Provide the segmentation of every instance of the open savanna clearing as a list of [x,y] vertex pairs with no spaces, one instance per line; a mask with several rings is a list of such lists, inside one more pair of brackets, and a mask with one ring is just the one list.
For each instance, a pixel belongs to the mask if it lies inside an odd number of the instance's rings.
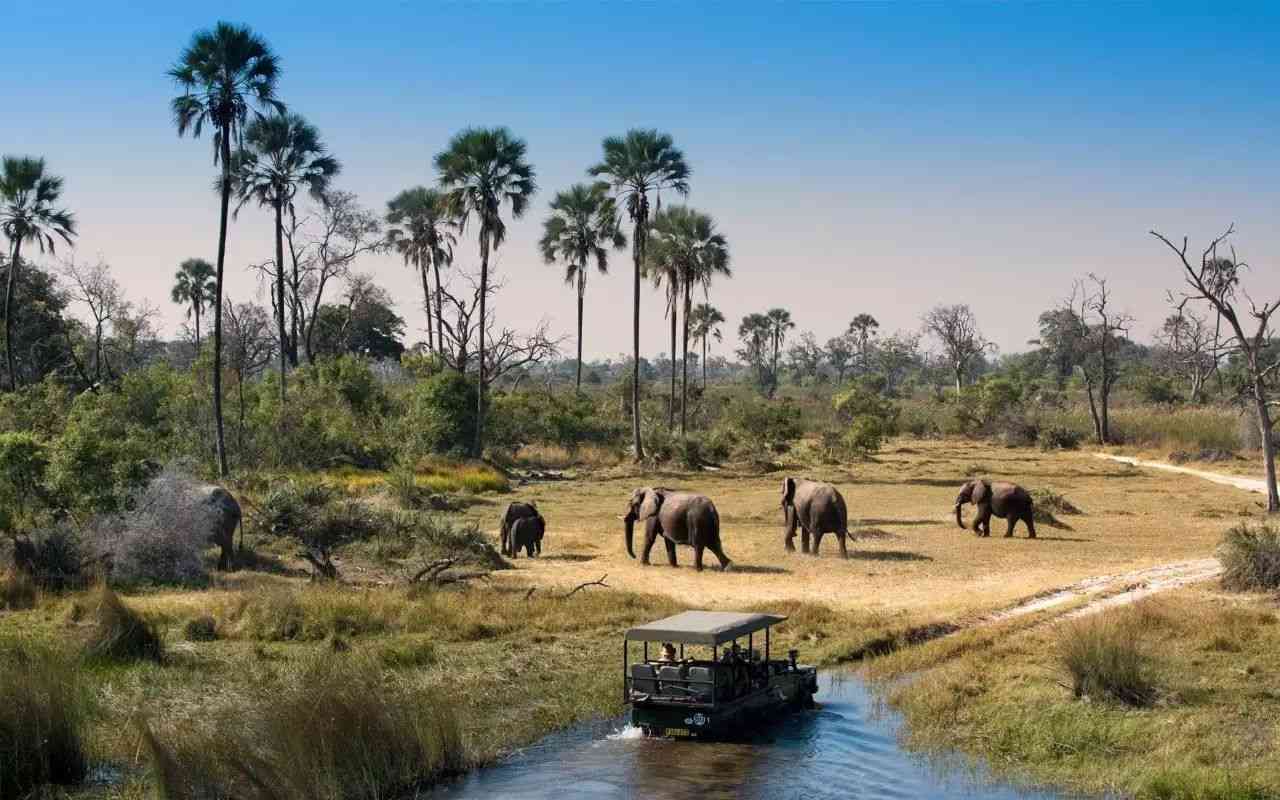
[[[968,620],[1095,576],[1122,574],[1170,563],[1211,557],[1224,528],[1234,519],[1259,513],[1257,498],[1243,491],[1200,479],[1101,460],[1086,452],[1042,452],[961,442],[901,440],[873,460],[841,466],[799,467],[758,476],[721,472],[608,475],[530,484],[517,488],[514,498],[536,501],[549,524],[542,558],[516,560],[515,569],[496,574],[497,582],[564,588],[607,575],[611,587],[666,596],[688,606],[729,607],[794,601],[824,604],[834,609],[867,611],[920,623]],[[692,567],[692,549],[678,548],[679,569],[669,568],[662,545],[655,546],[649,567],[627,557],[621,520],[632,487],[662,485],[708,494],[720,510],[723,544],[735,567],[725,574],[711,567],[699,574]],[[956,527],[952,507],[959,485],[972,474],[1013,481],[1031,490],[1050,489],[1080,509],[1080,514],[1055,513],[1059,524],[1039,524],[1039,538],[1029,542],[1020,526],[1013,539],[1003,539],[1004,521],[994,520],[991,538],[978,538]],[[850,560],[841,561],[833,537],[825,537],[820,558],[784,552],[780,498],[782,477],[791,473],[832,482],[845,495],[856,540],[850,546]],[[471,511],[496,534],[496,508]],[[972,520],[973,507],[965,507],[965,522]]]

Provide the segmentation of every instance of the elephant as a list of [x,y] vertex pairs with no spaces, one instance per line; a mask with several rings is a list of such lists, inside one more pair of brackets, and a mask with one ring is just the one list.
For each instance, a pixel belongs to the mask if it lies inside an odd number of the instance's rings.
[[702,571],[704,550],[709,549],[718,558],[722,571],[730,569],[732,561],[723,552],[720,536],[720,520],[713,502],[704,495],[677,491],[665,488],[646,487],[636,489],[631,496],[627,513],[623,516],[627,553],[635,559],[633,544],[634,524],[639,520],[645,523],[645,539],[641,562],[648,566],[651,549],[658,536],[663,536],[670,566],[677,567],[676,544],[682,544],[694,547],[695,569]]
[[1009,521],[1005,537],[1012,537],[1016,523],[1020,520],[1024,522],[1028,532],[1028,538],[1036,539],[1036,534],[1033,516],[1033,501],[1031,495],[1020,486],[1007,482],[994,482],[984,479],[974,479],[963,485],[956,499],[955,506],[956,523],[963,529],[962,506],[967,502],[972,502],[978,509],[971,527],[975,534],[990,537],[990,519],[992,515]]
[[[787,551],[795,551],[794,541],[797,525],[801,528],[801,551],[818,556],[821,539],[825,533],[832,533],[836,535],[842,558],[849,558],[845,540],[849,537],[847,507],[844,499],[838,490],[829,483],[786,477],[783,482],[781,503],[784,513],[785,535],[785,547]],[[809,545],[811,534],[813,538],[812,552]]]
[[[542,518],[534,502],[524,502],[516,501],[508,504],[501,523],[500,542],[500,552],[504,555],[513,556],[515,547],[511,542],[511,533],[512,527],[517,520],[527,518]],[[545,520],[543,526],[545,530]]]
[[510,556],[516,559],[520,550],[524,549],[529,557],[534,557],[541,554],[541,545],[545,531],[545,520],[540,516],[517,518],[512,524],[509,532]]
[[242,523],[242,513],[241,506],[233,496],[219,485],[199,485],[192,488],[195,501],[205,507],[210,516],[208,541],[219,546],[221,550],[217,569],[224,572],[234,567],[235,556],[234,541],[234,533]]

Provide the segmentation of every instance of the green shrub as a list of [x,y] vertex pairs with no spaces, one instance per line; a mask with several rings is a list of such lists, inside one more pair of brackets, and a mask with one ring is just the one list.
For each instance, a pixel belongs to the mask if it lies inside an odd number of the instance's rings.
[[90,626],[85,644],[86,655],[90,658],[118,662],[145,660],[160,662],[164,655],[163,642],[154,627],[128,606],[104,583],[97,589],[91,614]]
[[215,641],[218,637],[216,620],[211,616],[206,614],[188,620],[184,627],[184,638],[191,642],[202,642]]
[[1058,449],[1070,450],[1078,448],[1084,436],[1081,432],[1063,425],[1051,425],[1040,429],[1037,438],[1037,444],[1041,450],[1048,451]]
[[425,490],[418,485],[416,472],[411,464],[400,463],[388,472],[385,479],[385,483],[388,493],[402,508],[419,508],[423,504],[426,494]]
[[398,428],[401,452],[416,457],[434,454],[467,453],[474,443],[476,423],[476,388],[473,381],[450,369],[436,374],[414,385],[405,399],[405,407]]
[[982,382],[979,391],[979,415],[985,423],[990,424],[1011,413],[1020,404],[1022,395],[1020,388],[1007,378],[990,378]]
[[85,685],[77,665],[58,653],[26,647],[0,653],[0,800],[14,800],[47,796],[43,788],[52,785],[73,785],[85,780],[88,768],[85,740],[86,727],[91,713],[92,695]]
[[899,413],[897,421],[899,432],[919,438],[935,437],[941,434],[941,429],[935,417],[935,411],[927,405],[921,402],[905,402],[898,405]]
[[87,580],[86,567],[90,560],[86,557],[84,544],[78,532],[67,523],[60,523],[48,527],[37,529],[21,547],[26,551],[24,557],[25,563],[19,564],[20,568],[29,573],[41,588],[53,591],[82,587]]
[[789,402],[772,402],[761,398],[749,397],[733,401],[725,411],[722,423],[731,429],[738,446],[736,454],[753,461],[768,461],[775,455],[786,452],[803,433],[799,415]]
[[266,692],[253,704],[226,709],[218,723],[206,729],[174,728],[158,733],[144,725],[142,732],[158,788],[167,797],[234,797],[254,800],[366,800],[412,796],[468,766],[460,727],[448,701],[421,687],[384,679],[380,663],[351,654],[317,658],[284,688]]
[[434,665],[439,659],[439,654],[433,642],[419,637],[400,637],[379,647],[376,652],[380,663],[390,669],[417,668]]
[[1096,700],[1110,700],[1137,707],[1149,706],[1156,698],[1156,689],[1151,676],[1150,659],[1142,650],[1132,627],[1114,622],[1103,617],[1064,625],[1058,640],[1059,661],[1070,676],[1074,697]]
[[1218,548],[1218,557],[1223,566],[1223,586],[1238,591],[1267,591],[1280,589],[1280,531],[1265,523],[1255,527],[1245,522],[1228,530]]
[[26,513],[45,499],[44,480],[48,462],[47,448],[43,442],[31,433],[13,431],[0,434],[0,509],[8,519],[0,520],[4,530],[13,531],[27,527]]
[[880,417],[869,414],[860,414],[852,419],[848,429],[842,437],[842,443],[848,450],[861,455],[871,454],[877,452],[887,435],[887,423]]

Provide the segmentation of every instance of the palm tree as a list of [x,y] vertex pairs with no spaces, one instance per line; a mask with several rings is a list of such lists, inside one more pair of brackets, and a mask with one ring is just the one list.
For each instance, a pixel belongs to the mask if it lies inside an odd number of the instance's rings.
[[544,222],[544,233],[539,245],[546,263],[551,264],[558,260],[566,264],[565,282],[577,288],[577,360],[575,388],[581,390],[584,302],[588,263],[593,259],[600,274],[607,273],[608,248],[621,249],[626,246],[626,239],[619,227],[616,203],[607,193],[607,184],[598,183],[593,185],[575,184],[565,191],[558,193],[550,205],[552,213]]
[[702,341],[702,349],[701,365],[702,371],[702,387],[705,393],[707,386],[707,338],[713,338],[717,341],[722,341],[723,336],[719,326],[726,321],[722,313],[708,303],[701,303],[692,309],[689,316],[692,338]]
[[323,203],[332,179],[341,169],[339,162],[327,153],[316,128],[298,114],[282,112],[268,116],[255,118],[245,129],[243,146],[236,152],[232,170],[239,200],[236,215],[252,199],[261,207],[272,208],[274,215],[275,252],[275,299],[279,347],[280,397],[282,409],[286,401],[286,369],[290,350],[286,322],[283,228],[285,211],[294,212],[293,202],[299,189],[305,187],[313,199]]
[[796,324],[792,320],[789,311],[781,308],[773,308],[768,311],[765,316],[768,322],[773,351],[772,356],[772,386],[771,393],[777,389],[778,381],[778,363],[781,346],[785,339],[787,331],[795,328]]
[[588,169],[590,175],[608,177],[619,197],[623,199],[633,224],[632,240],[634,272],[633,283],[633,366],[632,386],[633,443],[637,462],[644,457],[640,428],[640,300],[641,278],[646,259],[646,248],[650,209],[649,195],[653,193],[660,207],[660,192],[664,189],[673,190],[682,195],[687,195],[690,170],[681,151],[674,146],[671,136],[651,129],[632,129],[622,137],[608,137],[603,142],[604,161]]
[[200,320],[203,309],[211,303],[215,289],[215,267],[204,259],[194,258],[183,261],[175,274],[175,283],[171,292],[171,298],[174,303],[189,306],[187,314],[188,318],[194,316],[195,324],[195,337],[196,350],[199,351],[201,340],[200,329]]
[[241,139],[251,103],[283,113],[285,107],[275,96],[279,64],[266,42],[246,27],[220,22],[211,30],[198,31],[168,74],[183,88],[183,94],[172,99],[171,106],[179,137],[189,132],[197,139],[206,125],[213,127],[214,164],[222,168],[218,188],[220,192],[220,222],[215,276],[213,397],[218,465],[221,477],[228,475],[223,423],[221,382],[223,289],[229,203],[232,192],[232,141]]
[[[388,241],[402,256],[406,265],[414,265],[420,273],[428,322],[427,327],[429,348],[444,350],[440,267],[451,263],[456,239],[451,229],[457,226],[449,215],[447,196],[435,190],[419,186],[401,192],[388,202],[386,220],[391,227],[387,233]],[[431,326],[431,298],[428,281],[428,268],[434,269],[436,292],[435,298],[436,334],[433,344]]]
[[54,253],[56,239],[61,239],[69,245],[76,234],[74,216],[68,210],[55,208],[62,190],[63,178],[46,173],[44,159],[5,156],[0,167],[0,228],[10,243],[10,253],[3,308],[4,318],[5,354],[11,390],[17,390],[18,380],[12,348],[12,307],[16,275],[21,263],[21,250],[23,242],[34,242],[42,253],[47,249]]
[[476,433],[474,455],[482,456],[485,404],[486,314],[489,256],[505,241],[506,227],[501,214],[503,204],[509,205],[514,219],[522,216],[536,190],[534,169],[525,161],[527,146],[523,140],[515,138],[508,129],[501,127],[492,129],[468,128],[455,135],[445,150],[435,157],[435,166],[440,173],[439,184],[447,190],[450,211],[458,219],[459,229],[463,231],[472,216],[478,218],[481,280],[479,292],[479,354]]
[[[709,292],[711,282],[717,276],[730,276],[728,243],[724,236],[717,232],[712,217],[685,206],[675,206],[657,214],[653,222],[655,263],[666,265],[669,272],[668,282],[675,298],[683,291],[683,320],[681,398],[681,435],[685,435],[687,427],[687,361],[691,322],[692,290],[695,285],[701,285],[705,294]],[[672,306],[673,321],[672,340],[673,362],[673,388],[672,397],[674,405],[674,353],[675,347],[674,300]]]

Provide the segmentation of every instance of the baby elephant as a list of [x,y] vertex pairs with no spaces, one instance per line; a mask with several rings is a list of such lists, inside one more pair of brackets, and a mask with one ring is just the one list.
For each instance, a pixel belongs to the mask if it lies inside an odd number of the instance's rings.
[[992,482],[985,479],[974,479],[963,485],[955,503],[956,522],[963,530],[962,505],[971,501],[978,509],[971,527],[975,534],[990,537],[990,519],[992,515],[1009,521],[1005,537],[1012,537],[1016,523],[1020,520],[1025,523],[1029,538],[1036,538],[1033,516],[1033,502],[1029,493],[1018,485],[1006,482]]
[[545,523],[534,503],[517,501],[509,503],[504,513],[500,528],[500,552],[505,556],[513,556],[516,548],[513,542],[512,531],[516,522],[522,519],[530,519],[535,518],[541,521],[542,531],[538,535],[539,541],[545,529]]
[[530,558],[541,554],[541,544],[545,531],[545,520],[540,516],[517,519],[512,525],[509,533],[510,549],[510,555],[513,559],[517,557],[520,550],[524,549]]

